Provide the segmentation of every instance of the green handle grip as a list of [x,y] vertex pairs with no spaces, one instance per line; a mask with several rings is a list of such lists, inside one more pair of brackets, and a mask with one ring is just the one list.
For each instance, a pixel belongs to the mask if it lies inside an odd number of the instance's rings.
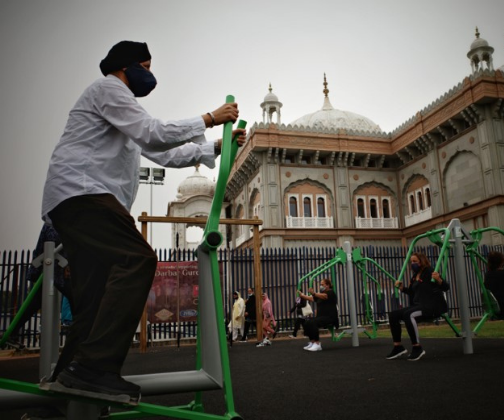
[[[214,236],[218,230],[219,221],[227,183],[233,162],[237,154],[238,146],[236,138],[232,139],[233,123],[231,122],[224,123],[221,154],[221,160],[219,170],[218,179],[212,204],[209,217],[206,224],[203,237],[203,242],[212,247],[215,247],[216,240],[208,240],[207,236],[210,235]],[[226,103],[233,103],[235,100],[234,96],[228,95],[226,98]],[[238,128],[245,128],[247,123],[241,120],[238,123]]]

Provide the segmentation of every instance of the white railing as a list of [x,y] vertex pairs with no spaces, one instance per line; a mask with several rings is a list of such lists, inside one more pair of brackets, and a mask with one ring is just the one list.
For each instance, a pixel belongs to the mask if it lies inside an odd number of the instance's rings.
[[286,216],[286,227],[289,228],[334,228],[333,221],[333,217],[298,217]]
[[246,234],[243,234],[239,236],[236,240],[236,245],[234,246],[239,246],[241,244],[246,241],[247,237],[246,239]]
[[432,217],[432,209],[433,208],[429,207],[427,209],[414,213],[415,214],[405,216],[405,225],[406,227],[419,223],[423,221],[430,220]]
[[388,228],[398,228],[398,218],[365,218],[357,217],[355,220],[356,228],[361,229],[367,229]]

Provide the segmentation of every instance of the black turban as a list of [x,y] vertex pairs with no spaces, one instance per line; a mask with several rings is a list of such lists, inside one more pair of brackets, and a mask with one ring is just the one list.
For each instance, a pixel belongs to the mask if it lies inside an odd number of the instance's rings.
[[130,66],[131,64],[138,63],[150,60],[151,56],[146,43],[129,41],[121,41],[112,47],[105,58],[100,63],[100,70],[104,76],[114,71]]

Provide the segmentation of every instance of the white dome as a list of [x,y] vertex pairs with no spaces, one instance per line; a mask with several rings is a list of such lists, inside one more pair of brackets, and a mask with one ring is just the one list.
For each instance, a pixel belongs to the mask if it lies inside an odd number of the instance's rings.
[[278,102],[278,97],[270,91],[265,97],[264,100],[264,102]]
[[476,38],[472,43],[470,48],[471,50],[482,47],[488,47],[489,45],[487,41],[485,39],[481,38]]
[[480,39],[480,34],[478,28],[476,27],[475,39],[472,43],[470,47],[470,50],[467,55],[470,59],[471,56],[479,51],[479,52],[483,51],[493,53],[494,50],[485,39],[481,38]]
[[[279,101],[278,96],[273,93],[272,92],[272,87],[270,82],[269,87],[269,91],[264,98],[264,100],[260,107],[262,107],[268,104],[275,103],[276,103],[281,106],[282,105]],[[272,104],[275,105],[277,104]]]
[[213,196],[215,191],[215,183],[201,174],[197,166],[194,174],[186,178],[179,186],[177,192],[177,199],[187,198],[189,197],[201,195]]
[[325,97],[323,106],[321,110],[302,116],[291,123],[291,125],[303,126],[307,128],[335,130],[336,129],[349,129],[359,131],[378,132],[382,132],[380,126],[369,119],[363,116],[347,111],[338,110],[333,108],[327,96]]

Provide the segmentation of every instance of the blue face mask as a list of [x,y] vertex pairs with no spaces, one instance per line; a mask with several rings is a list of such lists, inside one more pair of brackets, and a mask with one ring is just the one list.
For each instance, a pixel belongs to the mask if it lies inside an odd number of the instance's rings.
[[420,269],[420,264],[416,263],[412,263],[411,266],[411,268],[415,273],[419,271]]
[[130,90],[134,93],[135,97],[145,97],[156,87],[157,81],[155,77],[151,72],[147,70],[138,63],[136,63],[126,68],[125,73],[128,80]]
[[319,290],[321,291],[319,292],[324,292],[326,289],[326,287],[322,286],[320,286]]

